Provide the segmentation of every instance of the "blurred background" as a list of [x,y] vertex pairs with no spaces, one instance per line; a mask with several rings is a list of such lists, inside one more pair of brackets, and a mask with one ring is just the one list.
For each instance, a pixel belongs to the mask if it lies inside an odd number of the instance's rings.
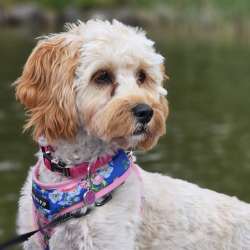
[[249,127],[250,121],[249,111],[250,101],[250,1],[243,0],[118,0],[0,0],[0,150],[0,241],[15,234],[15,222],[20,190],[26,178],[29,167],[36,163],[35,153],[39,148],[31,137],[31,130],[22,134],[22,128],[26,119],[23,107],[16,101],[14,88],[11,84],[21,75],[22,69],[29,55],[37,42],[36,37],[53,32],[63,31],[64,22],[86,21],[90,19],[112,20],[114,18],[129,25],[141,27],[147,31],[147,36],[155,42],[156,50],[166,58],[165,62],[166,72],[171,79],[164,83],[168,93],[170,112],[167,122],[167,134],[161,138],[156,147],[148,152],[136,152],[138,163],[146,170],[160,173],[185,180],[213,190],[237,197],[243,201],[250,202],[250,131]]

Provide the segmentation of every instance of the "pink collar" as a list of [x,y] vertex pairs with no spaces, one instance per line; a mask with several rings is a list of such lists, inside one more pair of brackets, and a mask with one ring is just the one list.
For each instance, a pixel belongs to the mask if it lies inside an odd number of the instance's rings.
[[[53,172],[57,172],[62,174],[69,178],[77,178],[81,176],[86,176],[88,171],[89,163],[85,162],[81,164],[75,165],[72,166],[74,167],[67,167],[67,164],[56,159],[51,156],[52,152],[54,152],[53,148],[49,145],[44,147],[39,144],[39,146],[41,149],[43,153],[44,163],[47,168]],[[109,162],[112,157],[112,155],[106,155],[105,157],[99,158],[93,163],[91,163],[89,170],[89,172],[93,172],[100,168],[104,166]]]

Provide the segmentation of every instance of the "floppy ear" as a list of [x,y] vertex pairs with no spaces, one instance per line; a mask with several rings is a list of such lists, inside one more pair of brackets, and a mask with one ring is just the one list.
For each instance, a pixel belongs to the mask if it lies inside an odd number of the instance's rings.
[[169,80],[169,78],[165,73],[165,68],[163,64],[161,64],[161,70],[163,77],[163,82],[162,80],[161,85],[162,87],[165,79]]
[[[169,111],[167,98],[166,100],[165,96],[161,95],[160,100],[161,106],[162,104],[165,119],[167,118]],[[163,86],[164,80],[167,79],[168,81],[169,77],[165,74],[165,68],[163,64],[161,66],[161,70],[163,77],[163,79],[161,83],[161,86]]]
[[77,110],[75,100],[75,94],[72,89],[74,73],[79,61],[79,48],[81,44],[79,41],[72,39],[67,39],[67,32],[61,34],[53,35],[39,41],[36,47],[33,51],[25,65],[23,73],[21,77],[17,79],[14,85],[16,85],[16,97],[29,109],[30,118],[25,126],[25,130],[34,125],[33,137],[36,139],[43,134],[50,144],[53,140],[62,139],[74,140],[76,136],[79,123]]

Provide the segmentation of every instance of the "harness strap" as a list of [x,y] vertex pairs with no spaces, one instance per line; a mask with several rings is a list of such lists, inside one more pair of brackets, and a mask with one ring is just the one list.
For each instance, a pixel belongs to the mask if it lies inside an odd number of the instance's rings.
[[25,242],[27,240],[36,233],[47,228],[57,225],[66,221],[73,218],[78,218],[87,215],[91,210],[91,208],[87,207],[87,209],[85,213],[81,213],[78,211],[72,211],[62,215],[54,219],[49,223],[42,228],[36,230],[13,238],[8,240],[4,242],[0,245],[0,250],[6,250],[11,246]]
[[[97,192],[95,196],[96,198],[96,200],[104,196],[109,193],[124,182],[129,176],[131,172],[131,168],[130,168],[119,178],[114,180],[114,182],[106,187]],[[57,216],[59,216],[70,211],[83,207],[87,204],[84,203],[84,201],[80,201],[76,203],[75,204],[60,211]],[[133,164],[134,166],[134,163]]]
[[[32,174],[33,184],[35,188],[33,195],[33,214],[34,224],[37,229],[44,226],[49,223],[48,218],[48,213],[46,209],[50,210],[49,214],[56,218],[60,216],[69,212],[85,206],[86,205],[83,199],[85,192],[86,194],[85,188],[86,181],[79,179],[70,179],[66,181],[57,183],[50,184],[46,184],[42,183],[37,179],[41,162],[40,159],[35,167]],[[95,200],[96,200],[102,197],[105,199],[100,202],[95,202],[96,205],[99,206],[104,204],[109,201],[110,197],[104,197],[117,187],[123,183],[128,177],[133,170],[136,166],[133,162],[132,158],[128,154],[121,150],[112,160],[107,168],[110,168],[110,175],[107,171],[107,176],[105,176],[105,169],[100,171],[104,178],[104,185],[109,185],[105,187],[102,186],[98,191],[96,190],[95,196]],[[49,238],[51,237],[52,229],[46,229],[43,231],[37,233],[43,245],[44,249],[47,249]],[[68,200],[68,196],[73,195],[69,193],[71,193],[73,189],[78,193],[74,196],[75,202],[67,204],[58,204],[64,202],[62,200]],[[63,197],[59,197],[60,202],[50,200],[53,198],[54,191],[58,196],[60,192],[64,192]],[[59,209],[56,206],[62,207],[63,205],[63,209]],[[49,204],[43,204],[43,201],[47,202]],[[94,179],[92,176],[92,182]],[[83,186],[82,183],[85,183]],[[139,199],[140,204],[140,196]],[[45,206],[50,205],[47,207]]]

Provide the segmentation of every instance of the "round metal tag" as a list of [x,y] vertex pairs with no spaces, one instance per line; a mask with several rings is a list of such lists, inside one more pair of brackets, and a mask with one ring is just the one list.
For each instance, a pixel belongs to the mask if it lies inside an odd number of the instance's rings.
[[90,205],[94,203],[95,199],[95,193],[93,191],[89,190],[88,190],[84,193],[83,200],[86,205]]

